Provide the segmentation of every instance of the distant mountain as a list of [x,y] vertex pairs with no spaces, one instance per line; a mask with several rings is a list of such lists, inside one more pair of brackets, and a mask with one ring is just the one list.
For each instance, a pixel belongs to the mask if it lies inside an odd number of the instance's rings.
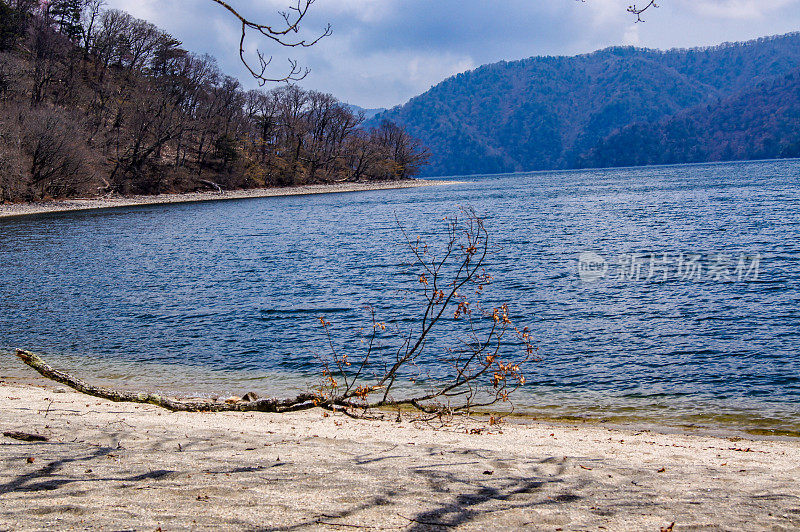
[[800,156],[800,70],[793,73],[761,83],[751,89],[713,104],[696,107],[663,121],[653,124],[636,124],[628,126],[604,139],[584,156],[580,165],[594,167],[625,166],[753,159],[763,159]]
[[430,166],[422,172],[428,175],[445,175],[567,168],[585,165],[607,137],[632,124],[657,124],[682,112],[697,112],[751,91],[760,83],[780,78],[800,69],[800,32],[742,43],[727,43],[716,47],[662,51],[624,47],[617,47],[574,57],[536,57],[519,61],[494,63],[449,78],[406,104],[377,115],[372,121],[390,120],[402,125],[431,150]]
[[363,108],[359,106],[352,104],[344,104],[344,106],[356,114],[363,112],[365,119],[369,120],[378,114],[386,111],[386,108],[375,108],[371,109]]

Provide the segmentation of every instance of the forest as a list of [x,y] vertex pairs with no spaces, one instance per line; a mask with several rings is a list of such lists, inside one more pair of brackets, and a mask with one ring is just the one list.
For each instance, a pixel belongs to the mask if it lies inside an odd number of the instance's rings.
[[642,123],[628,126],[602,140],[578,163],[582,167],[608,167],[764,159],[800,157],[800,69],[797,72],[764,82],[741,94],[712,104],[700,106],[653,124]]
[[364,116],[331,96],[284,83],[270,90],[245,90],[239,81],[223,73],[211,56],[194,54],[184,49],[181,42],[155,26],[119,10],[105,9],[101,0],[0,0],[0,202],[11,202],[106,194],[140,194],[282,186],[332,182],[406,179],[417,174],[429,155],[417,139],[387,119],[366,126]]
[[[403,105],[378,115],[371,124],[387,119],[401,125],[433,151],[425,175],[451,175],[556,169],[623,164],[652,164],[663,161],[680,162],[771,157],[799,152],[800,124],[790,108],[796,109],[798,76],[800,72],[800,32],[711,47],[662,51],[629,47],[616,47],[573,57],[544,56],[486,65],[451,77]],[[675,118],[669,127],[696,116],[698,132],[687,144],[685,154],[677,145],[669,156],[656,153],[663,122]],[[656,132],[645,142],[643,130]],[[695,140],[704,144],[696,150],[690,147]],[[722,109],[730,104],[731,117]],[[712,109],[716,119],[705,118]],[[632,132],[637,131],[635,143]]]

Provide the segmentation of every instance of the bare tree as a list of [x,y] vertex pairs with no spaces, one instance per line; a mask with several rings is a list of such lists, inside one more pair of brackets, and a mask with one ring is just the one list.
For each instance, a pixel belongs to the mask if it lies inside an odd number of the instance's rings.
[[389,179],[404,179],[417,174],[419,170],[427,161],[430,155],[428,151],[422,147],[419,141],[411,136],[402,128],[392,122],[384,120],[375,130],[374,137],[384,151],[384,159],[385,173],[383,177]]
[[125,49],[124,35],[132,23],[133,17],[123,11],[112,9],[104,11],[100,14],[97,32],[91,39],[91,52],[96,58],[99,66],[106,69],[113,64],[121,64]]
[[0,107],[0,123],[0,203],[10,202],[25,196],[27,183],[25,176],[21,142],[20,127],[18,117],[19,109],[12,111],[6,107]]
[[368,172],[375,169],[381,159],[381,151],[379,147],[379,143],[373,138],[374,133],[358,130],[347,140],[348,144],[345,151],[346,155],[345,163],[348,169],[349,177],[354,181],[358,181],[364,178],[371,177]]
[[307,168],[306,181],[313,182],[317,179],[319,172],[323,173],[322,180],[335,180],[340,166],[344,165],[343,156],[346,141],[363,121],[363,115],[357,115],[344,107],[331,95],[312,91],[309,94],[309,107],[306,117],[308,121],[306,148],[303,160]]
[[53,21],[50,17],[48,10],[44,9],[33,18],[30,24],[26,45],[30,51],[33,65],[31,99],[31,106],[37,106],[43,102],[51,85],[63,77],[65,59],[70,50],[70,42],[67,37],[59,33],[52,27]]
[[[259,65],[255,65],[246,58],[245,43],[249,31],[254,32],[281,46],[288,47],[310,47],[332,33],[331,24],[327,25],[321,33],[312,39],[291,39],[298,34],[301,23],[316,0],[299,0],[285,11],[279,13],[283,23],[277,26],[256,22],[246,17],[239,11],[223,0],[210,0],[225,9],[241,22],[241,35],[239,45],[239,53],[241,61],[253,77],[257,79],[262,86],[269,82],[295,81],[303,79],[311,71],[307,68],[301,68],[296,60],[289,59],[290,69],[288,74],[280,78],[270,78],[266,76],[266,71],[272,60],[272,56],[266,57],[259,49],[256,53]],[[643,22],[642,14],[649,9],[658,7],[656,0],[649,0],[645,7],[638,7],[635,3],[626,9],[637,17],[637,22]]]
[[151,23],[140,19],[132,19],[128,31],[123,37],[125,40],[125,53],[123,58],[129,68],[139,70],[150,64],[154,58],[156,52],[161,46],[163,41],[169,37],[165,36],[164,32]]
[[82,140],[85,136],[82,125],[78,119],[59,109],[41,107],[25,113],[25,118],[22,122],[21,141],[22,148],[29,160],[28,169],[30,177],[30,185],[35,194],[35,199],[50,197],[62,197],[72,195],[81,190],[91,179],[87,164],[89,157]]
[[0,52],[0,106],[6,101],[11,101],[16,97],[26,93],[28,87],[26,77],[27,66],[25,61],[13,54],[4,52]]
[[136,192],[153,193],[161,192],[160,185],[164,176],[159,172],[147,172],[147,164],[159,162],[160,150],[169,142],[181,135],[186,126],[182,111],[183,94],[147,79],[132,79],[120,104],[117,108],[115,126],[108,131],[109,142],[114,146],[112,160],[114,164],[109,180],[120,190],[133,187]]
[[83,36],[82,42],[84,50],[84,59],[88,61],[88,54],[93,45],[93,41],[96,36],[96,25],[101,14],[102,9],[105,4],[105,0],[87,0],[85,3],[85,9],[82,14]]
[[308,92],[294,85],[290,85],[276,89],[275,91],[279,107],[279,117],[281,128],[281,143],[284,147],[281,158],[283,170],[280,174],[279,185],[292,185],[297,184],[298,176],[304,172],[301,159],[303,154],[309,125],[305,115],[308,107]]

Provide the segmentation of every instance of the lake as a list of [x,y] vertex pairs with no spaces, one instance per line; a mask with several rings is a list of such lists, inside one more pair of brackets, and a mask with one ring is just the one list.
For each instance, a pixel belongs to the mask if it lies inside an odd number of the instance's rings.
[[[444,218],[467,204],[483,215],[496,251],[489,259],[492,300],[508,302],[515,321],[530,326],[542,359],[526,371],[528,383],[516,401],[516,410],[551,417],[572,417],[691,426],[726,426],[758,433],[790,434],[800,429],[800,160],[460,177],[462,183],[422,188],[124,208],[0,220],[0,348],[27,348],[84,377],[131,388],[156,388],[177,393],[289,393],[314,380],[327,347],[317,318],[324,316],[343,337],[367,323],[364,305],[374,305],[381,319],[402,328],[416,318],[419,306],[409,294],[418,285],[396,219],[413,235],[440,235]],[[34,377],[8,355],[0,361],[2,375]],[[424,360],[435,371],[435,356]]]

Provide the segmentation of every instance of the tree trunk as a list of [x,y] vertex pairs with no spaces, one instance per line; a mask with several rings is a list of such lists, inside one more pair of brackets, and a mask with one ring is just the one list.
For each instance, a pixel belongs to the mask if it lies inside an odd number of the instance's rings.
[[168,398],[155,394],[123,392],[94,386],[52,367],[36,354],[18,349],[15,355],[43,376],[49,379],[65,385],[87,395],[116,402],[125,402],[149,404],[161,407],[174,412],[213,412],[234,411],[245,412],[252,411],[277,413],[309,409],[318,406],[318,399],[316,395],[308,393],[299,395],[291,399],[260,399],[250,402],[223,403],[209,402],[184,402]]

